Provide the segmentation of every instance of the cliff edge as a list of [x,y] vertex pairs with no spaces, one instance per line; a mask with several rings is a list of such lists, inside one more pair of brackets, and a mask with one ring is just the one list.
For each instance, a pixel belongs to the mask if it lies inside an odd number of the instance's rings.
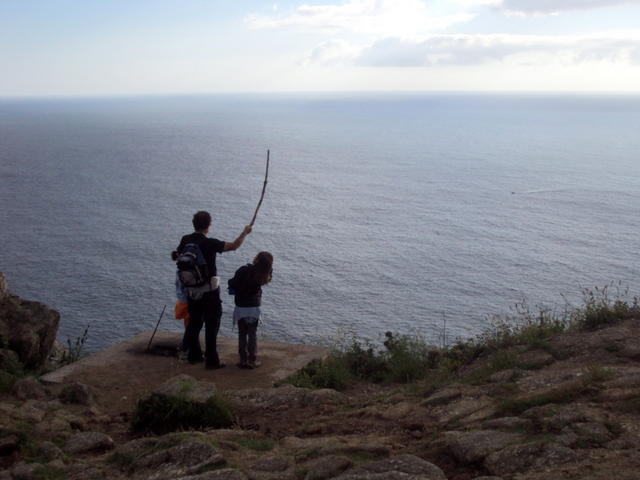
[[[327,388],[301,388],[294,375],[277,387],[258,382],[272,383],[266,370],[245,371],[229,366],[223,371],[208,372],[199,366],[181,365],[176,359],[144,355],[138,351],[142,338],[128,346],[128,353],[86,360],[44,381],[38,376],[15,371],[0,396],[0,479],[108,479],[269,480],[334,479],[349,480],[480,480],[603,479],[636,480],[640,469],[640,317],[635,306],[604,305],[596,317],[580,317],[581,324],[560,326],[544,316],[520,329],[502,330],[481,342],[468,342],[428,353],[421,377],[407,383],[355,380],[338,390]],[[198,404],[196,422],[213,410],[223,412],[210,423],[188,428],[188,414]],[[162,365],[156,378],[137,362],[140,358]],[[333,368],[324,353],[318,353],[313,372]],[[104,383],[104,372],[117,360],[127,365],[111,368],[111,383]],[[131,385],[131,377],[138,377],[145,385]],[[369,352],[358,365],[376,356]],[[292,369],[301,369],[307,358]]]

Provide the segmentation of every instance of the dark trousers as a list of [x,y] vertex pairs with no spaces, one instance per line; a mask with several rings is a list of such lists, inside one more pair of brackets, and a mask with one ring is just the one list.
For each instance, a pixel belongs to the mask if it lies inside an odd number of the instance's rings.
[[256,361],[257,351],[257,333],[258,321],[254,319],[252,322],[247,322],[245,318],[238,320],[239,342],[239,354],[241,363],[254,362]]
[[218,289],[217,291],[204,293],[202,298],[198,300],[189,299],[188,306],[190,320],[185,332],[183,340],[184,346],[187,351],[187,358],[189,362],[194,362],[201,361],[203,356],[199,340],[200,332],[203,326],[205,327],[205,358],[207,365],[216,366],[220,364],[219,358],[216,345],[222,311],[221,302]]

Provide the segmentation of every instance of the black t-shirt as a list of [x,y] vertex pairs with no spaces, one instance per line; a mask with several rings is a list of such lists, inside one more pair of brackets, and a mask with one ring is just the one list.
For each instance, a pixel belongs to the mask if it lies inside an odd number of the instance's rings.
[[199,246],[204,256],[208,266],[210,277],[217,276],[216,259],[216,254],[224,251],[225,242],[215,239],[206,237],[204,234],[195,232],[191,234],[183,236],[177,249],[178,254],[182,253],[185,246],[190,243],[194,243]]

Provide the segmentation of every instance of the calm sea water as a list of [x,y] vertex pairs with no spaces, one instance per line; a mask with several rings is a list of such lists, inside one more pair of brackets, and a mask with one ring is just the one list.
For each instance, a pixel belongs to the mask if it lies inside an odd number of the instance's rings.
[[[160,328],[181,331],[181,325],[172,319],[174,267],[168,256],[183,234],[191,232],[191,215],[202,208],[214,214],[213,236],[231,242],[251,218],[261,190],[267,148],[272,149],[268,190],[253,233],[240,250],[217,257],[223,282],[261,249],[275,255],[274,280],[265,290],[263,336],[274,340],[316,342],[348,331],[375,341],[387,330],[422,334],[435,340],[446,318],[448,337],[469,336],[483,329],[490,315],[505,314],[516,301],[562,303],[561,293],[575,299],[580,289],[620,280],[635,293],[640,275],[640,97],[613,96],[406,95],[282,96],[203,96],[78,99],[0,100],[0,265],[14,293],[49,304],[61,312],[60,340],[76,339],[89,324],[88,348],[95,350],[154,327],[164,304],[169,306]],[[224,292],[223,335],[231,335],[232,298]]]

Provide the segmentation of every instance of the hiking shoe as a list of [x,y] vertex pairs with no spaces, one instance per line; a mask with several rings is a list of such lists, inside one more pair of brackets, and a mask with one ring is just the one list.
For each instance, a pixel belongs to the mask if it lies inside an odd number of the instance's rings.
[[261,362],[256,360],[257,361],[251,361],[246,364],[249,366],[249,368],[253,369],[257,368],[261,366]]
[[248,368],[248,366],[246,362],[240,362],[235,365],[239,368],[244,369]]

